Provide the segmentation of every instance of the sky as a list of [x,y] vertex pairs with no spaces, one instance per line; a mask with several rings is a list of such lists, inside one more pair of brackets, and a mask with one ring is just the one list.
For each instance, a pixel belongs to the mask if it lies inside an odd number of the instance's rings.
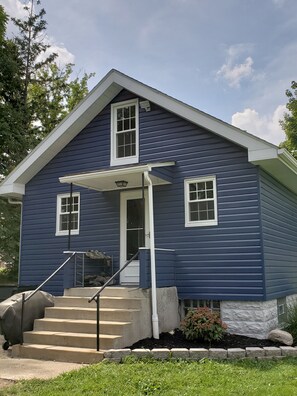
[[[75,63],[75,74],[96,72],[89,84],[89,89],[94,87],[113,68],[224,121],[256,135],[277,145],[286,138],[279,124],[286,109],[287,98],[285,92],[297,77],[297,0],[83,0],[42,0],[41,5],[46,9],[47,39],[59,56],[60,65],[70,62]],[[23,15],[22,5],[26,0],[0,0],[8,15],[19,17]],[[13,28],[9,23],[8,34],[13,34]]]

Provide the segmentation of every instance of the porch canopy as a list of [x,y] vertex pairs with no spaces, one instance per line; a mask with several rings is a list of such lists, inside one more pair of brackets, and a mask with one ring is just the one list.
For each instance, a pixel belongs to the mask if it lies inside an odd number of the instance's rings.
[[143,182],[143,175],[145,172],[149,172],[153,186],[171,184],[172,180],[171,169],[167,167],[175,166],[175,161],[165,162],[151,163],[133,166],[128,166],[120,168],[114,168],[106,170],[101,170],[82,173],[60,177],[59,180],[62,183],[67,183],[86,188],[99,191],[107,191],[118,190],[122,188],[117,186],[116,182],[123,181],[127,182],[126,188],[130,189],[137,188],[141,188],[144,184],[145,188],[148,184],[146,178]]

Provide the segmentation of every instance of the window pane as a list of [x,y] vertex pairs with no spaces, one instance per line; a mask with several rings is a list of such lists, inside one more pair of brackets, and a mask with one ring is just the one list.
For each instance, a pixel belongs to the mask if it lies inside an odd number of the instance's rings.
[[196,192],[190,192],[190,200],[193,201],[191,200],[196,200],[197,199],[197,195]]
[[127,230],[127,255],[126,259],[128,260],[133,257],[134,254],[138,251],[139,247],[140,247],[144,245],[143,240],[143,230],[141,229],[139,230]]
[[143,226],[143,200],[141,199],[131,199],[127,201],[127,229],[138,228],[142,228]]
[[205,199],[206,198],[205,191],[199,191],[198,194],[198,199],[200,200],[201,199]]
[[119,158],[132,156],[136,155],[135,130],[131,132],[127,132],[119,134],[117,134],[117,157]]

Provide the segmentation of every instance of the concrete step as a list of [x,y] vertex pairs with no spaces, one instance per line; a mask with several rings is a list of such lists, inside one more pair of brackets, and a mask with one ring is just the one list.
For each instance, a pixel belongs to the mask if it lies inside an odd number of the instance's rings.
[[98,352],[93,349],[55,346],[51,345],[37,344],[25,344],[23,345],[14,345],[12,348],[12,357],[17,357],[33,359],[46,360],[50,360],[64,362],[82,363],[89,364],[100,362],[103,358],[103,352]]
[[[34,325],[34,331],[43,331],[64,332],[81,333],[85,333],[96,334],[97,324],[96,320],[80,320],[68,319],[46,318],[35,320]],[[100,332],[104,334],[115,335],[122,335],[129,330],[131,326],[131,322],[121,322],[101,321],[100,319]]]
[[[83,348],[96,349],[96,334],[76,333],[64,332],[42,331],[33,331],[29,332],[24,332],[24,344],[38,344],[49,345],[73,347],[79,348]],[[105,350],[115,348],[121,348],[123,343],[123,339],[121,336],[117,335],[100,334],[100,350]]]
[[[149,291],[135,287],[110,286],[108,286],[102,292],[101,296],[107,297],[111,296],[112,297],[139,298],[147,298],[149,295]],[[83,297],[90,297],[94,295],[97,291],[101,289],[100,287],[86,287],[82,288],[70,288],[64,290],[64,296]]]
[[[45,311],[45,318],[70,319],[92,320],[96,320],[96,308],[90,308],[68,307],[48,307]],[[107,321],[123,321],[130,322],[139,315],[140,310],[136,309],[122,309],[104,308],[100,308],[100,320]]]
[[[100,299],[100,308],[115,308],[136,309],[141,307],[142,299],[138,298],[111,297],[103,297],[103,295]],[[55,297],[54,302],[56,307],[73,307],[92,308],[96,308],[96,304],[93,300],[90,304],[87,297],[68,297],[65,296],[61,297]]]

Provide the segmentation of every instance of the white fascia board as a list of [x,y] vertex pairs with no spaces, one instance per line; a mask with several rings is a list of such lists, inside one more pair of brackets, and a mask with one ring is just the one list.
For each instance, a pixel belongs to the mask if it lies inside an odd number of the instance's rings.
[[25,184],[34,176],[57,154],[96,116],[123,88],[113,83],[112,73],[109,73],[87,96],[44,140],[17,166],[3,182],[2,185],[11,184],[16,182]]
[[9,198],[13,198],[22,199],[22,197],[25,193],[25,186],[22,184],[16,183],[12,183],[14,184],[8,184],[4,185],[4,184],[0,186],[0,195]]
[[248,158],[249,162],[254,163],[258,162],[259,161],[278,158],[278,149],[276,146],[272,148],[270,148],[259,150],[249,150],[248,153]]
[[276,146],[249,133],[233,126],[205,113],[163,93],[143,84],[143,83],[126,76],[118,72],[115,76],[114,80],[128,90],[133,92],[142,97],[157,104],[189,121],[225,138],[249,150],[260,150],[272,148],[276,148]]
[[169,162],[157,163],[150,163],[148,164],[123,168],[111,169],[103,171],[97,171],[78,174],[60,177],[59,180],[62,183],[69,183],[80,182],[86,179],[86,178],[90,180],[95,179],[102,177],[106,178],[109,177],[118,176],[118,177],[137,173],[141,173],[146,171],[150,171],[154,168],[160,167],[175,166],[174,160]]

